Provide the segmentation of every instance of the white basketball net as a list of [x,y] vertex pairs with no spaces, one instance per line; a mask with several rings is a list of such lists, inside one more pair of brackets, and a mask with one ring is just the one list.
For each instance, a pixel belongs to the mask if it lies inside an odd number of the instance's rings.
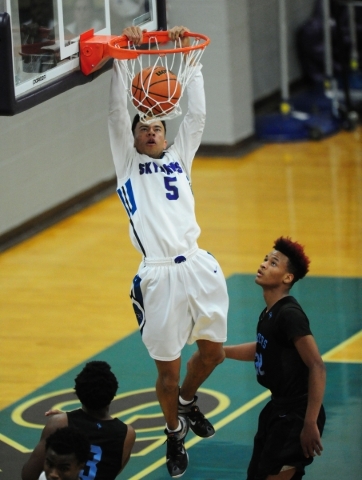
[[[157,119],[168,120],[179,116],[182,112],[180,105],[180,101],[187,85],[192,76],[194,67],[198,64],[205,48],[199,48],[191,50],[186,53],[177,50],[181,45],[181,40],[174,41],[170,41],[165,48],[170,49],[169,44],[174,44],[173,48],[176,52],[168,53],[163,52],[163,45],[158,42],[156,37],[150,37],[148,49],[153,51],[157,50],[159,53],[147,54],[143,54],[142,51],[129,42],[128,47],[130,49],[136,50],[140,53],[137,58],[128,60],[124,62],[125,69],[127,74],[124,86],[127,92],[129,98],[140,116],[140,120],[145,123],[149,123]],[[139,72],[148,67],[152,67],[152,71],[157,67],[162,67],[173,72],[176,76],[181,88],[181,93],[179,99],[174,101],[175,107],[170,110],[170,102],[166,99],[161,102],[157,102],[145,112],[137,107],[138,101],[133,95],[132,90],[132,81]],[[202,43],[202,39],[190,37],[190,46],[196,46]],[[161,113],[154,114],[152,110],[156,107]],[[147,97],[148,92],[143,88],[144,93]],[[170,98],[173,92],[171,90]]]

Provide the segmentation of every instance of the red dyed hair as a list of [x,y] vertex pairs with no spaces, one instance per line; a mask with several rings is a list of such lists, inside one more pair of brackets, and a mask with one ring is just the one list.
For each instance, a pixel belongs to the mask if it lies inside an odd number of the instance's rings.
[[293,280],[292,285],[297,281],[305,276],[309,270],[310,259],[306,255],[304,251],[304,247],[297,242],[293,242],[290,237],[280,237],[276,240],[275,240],[273,248],[278,251],[285,255],[288,259],[288,267],[290,271],[294,276]]

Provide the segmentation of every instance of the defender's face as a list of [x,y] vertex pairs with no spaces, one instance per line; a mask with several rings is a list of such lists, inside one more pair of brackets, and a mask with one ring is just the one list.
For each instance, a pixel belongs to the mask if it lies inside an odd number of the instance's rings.
[[149,124],[138,122],[135,128],[134,133],[134,145],[138,153],[147,155],[154,159],[160,158],[167,145],[167,142],[165,138],[165,131],[162,122],[157,120]]
[[256,276],[255,281],[260,286],[268,288],[278,287],[286,283],[290,283],[292,275],[288,270],[288,258],[283,254],[276,250],[274,250],[265,256],[264,260],[261,264]]
[[50,448],[49,448],[46,453],[44,465],[44,469],[45,475],[47,480],[78,480],[80,472],[84,467],[84,463],[79,463],[75,455],[71,454],[60,455],[55,452]]

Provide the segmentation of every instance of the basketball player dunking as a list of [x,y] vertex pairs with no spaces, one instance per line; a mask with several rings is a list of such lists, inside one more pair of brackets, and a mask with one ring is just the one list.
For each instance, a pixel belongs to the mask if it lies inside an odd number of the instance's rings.
[[[183,445],[189,426],[197,436],[210,437],[215,433],[213,426],[204,416],[197,405],[196,391],[218,364],[224,361],[223,343],[226,339],[226,326],[228,306],[228,297],[225,278],[216,259],[197,245],[200,229],[195,218],[194,199],[191,187],[191,168],[194,156],[200,144],[205,122],[205,99],[201,65],[193,65],[193,76],[187,86],[188,108],[172,146],[167,148],[165,123],[159,120],[141,123],[137,115],[132,124],[127,108],[127,95],[122,79],[127,79],[123,61],[114,60],[110,100],[109,125],[110,142],[118,181],[117,191],[130,219],[130,234],[133,245],[142,255],[142,260],[132,285],[131,296],[143,341],[157,367],[156,393],[166,421],[167,450],[166,457],[169,474],[173,477],[181,476],[186,470],[188,463],[188,456]],[[185,344],[197,343],[198,349],[188,362],[186,376],[180,388],[181,352]],[[173,28],[168,32],[171,40],[181,40],[183,46],[187,46],[190,40],[183,34],[189,30],[182,26]],[[128,27],[122,32],[136,45],[142,44],[142,30],[138,27]]]

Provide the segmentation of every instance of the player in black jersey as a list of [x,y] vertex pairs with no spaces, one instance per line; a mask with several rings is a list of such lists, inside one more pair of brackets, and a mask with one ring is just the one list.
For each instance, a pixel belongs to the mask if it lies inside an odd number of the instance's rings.
[[276,240],[272,251],[266,255],[258,270],[255,282],[262,287],[266,306],[259,318],[256,341],[232,346],[224,346],[226,358],[248,361],[254,361],[258,383],[271,390],[271,398],[260,414],[259,419],[258,430],[255,436],[253,453],[248,469],[247,480],[297,480],[302,478],[305,472],[305,466],[311,464],[315,455],[321,455],[322,450],[321,437],[325,421],[325,414],[322,402],[324,394],[326,379],[325,367],[310,328],[308,319],[298,302],[288,294],[294,283],[305,276],[308,271],[310,262],[301,245],[287,237],[281,237]]
[[51,480],[55,479],[62,480],[79,480],[81,471],[83,470],[89,456],[90,448],[90,444],[86,436],[77,429],[70,427],[64,427],[57,430],[46,439],[45,452],[44,473],[47,480]]
[[87,363],[83,369],[77,376],[75,380],[75,392],[81,403],[82,408],[69,412],[61,412],[57,410],[52,410],[46,413],[49,417],[46,425],[43,430],[40,440],[22,470],[22,480],[38,480],[43,470],[46,440],[49,436],[58,429],[68,426],[77,428],[87,436],[91,444],[91,453],[84,469],[80,476],[82,478],[91,478],[95,480],[113,480],[123,470],[129,459],[135,440],[135,431],[131,425],[127,425],[118,419],[110,416],[109,411],[110,404],[116,394],[118,387],[118,382],[108,363],[101,361],[92,361]]

